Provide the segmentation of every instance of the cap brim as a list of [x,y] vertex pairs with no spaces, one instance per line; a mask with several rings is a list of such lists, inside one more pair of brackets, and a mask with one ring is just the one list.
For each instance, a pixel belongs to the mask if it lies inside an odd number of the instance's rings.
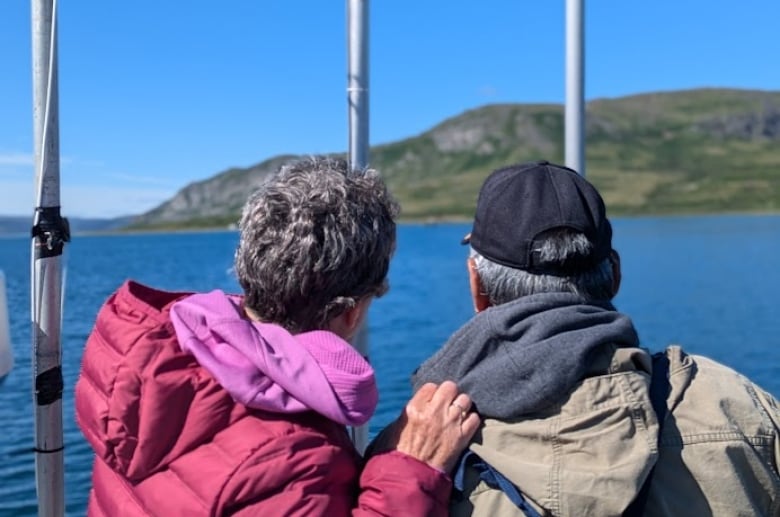
[[461,241],[461,245],[463,245],[470,244],[471,236],[471,232],[470,232],[466,234]]

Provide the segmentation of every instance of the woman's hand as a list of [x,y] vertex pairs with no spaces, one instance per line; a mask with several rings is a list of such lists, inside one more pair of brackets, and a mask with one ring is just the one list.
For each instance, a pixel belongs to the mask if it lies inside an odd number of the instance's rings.
[[457,385],[449,380],[437,386],[431,383],[423,385],[407,404],[399,418],[379,435],[371,447],[371,453],[375,454],[390,449],[394,449],[413,457],[443,472],[450,473],[454,467],[459,457],[480,425],[480,420],[477,414],[471,411],[471,399],[464,393],[458,393]]

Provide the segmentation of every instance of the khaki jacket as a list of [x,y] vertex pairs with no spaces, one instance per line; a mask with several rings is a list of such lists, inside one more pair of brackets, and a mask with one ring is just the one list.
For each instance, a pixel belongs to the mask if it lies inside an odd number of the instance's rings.
[[[650,516],[780,516],[780,411],[777,400],[734,371],[707,358],[685,354],[678,346],[668,348],[671,391],[667,399],[668,409],[659,446],[657,437],[659,426],[648,395],[652,358],[642,349],[608,349],[594,361],[587,378],[577,385],[563,402],[545,411],[513,421],[486,420],[471,449],[518,486],[526,500],[543,515],[568,516],[619,516],[638,494],[651,469],[655,466],[644,514]],[[523,514],[500,490],[489,488],[470,467],[466,471],[463,496],[452,498],[451,515],[517,516]]]

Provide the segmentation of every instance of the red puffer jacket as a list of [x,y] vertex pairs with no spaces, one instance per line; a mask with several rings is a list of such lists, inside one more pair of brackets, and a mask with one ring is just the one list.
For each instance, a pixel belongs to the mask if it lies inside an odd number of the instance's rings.
[[236,402],[191,355],[181,351],[168,314],[171,304],[186,294],[161,292],[128,281],[102,306],[84,351],[81,374],[76,387],[76,415],[79,426],[96,453],[88,513],[92,516],[207,516],[239,515],[244,516],[446,515],[451,487],[449,477],[410,457],[396,452],[374,456],[360,473],[361,461],[343,426],[315,413],[281,414],[249,409]]

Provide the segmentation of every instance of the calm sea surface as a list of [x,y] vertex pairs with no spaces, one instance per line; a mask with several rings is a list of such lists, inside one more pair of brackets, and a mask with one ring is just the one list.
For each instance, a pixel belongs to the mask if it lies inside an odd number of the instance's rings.
[[[780,216],[716,216],[615,219],[615,245],[622,255],[623,283],[615,304],[633,318],[644,346],[656,351],[669,343],[682,343],[687,351],[708,355],[744,373],[775,395],[780,397],[780,311],[777,298],[780,291]],[[91,453],[74,422],[73,393],[83,346],[101,303],[127,278],[170,290],[239,290],[231,272],[232,254],[238,239],[235,232],[117,236],[76,236],[68,246],[65,262],[67,270],[63,328],[64,407],[67,514],[83,515],[90,483]],[[378,410],[371,422],[372,434],[395,417],[410,394],[408,374],[472,314],[464,267],[466,250],[458,244],[468,225],[402,225],[397,252],[392,266],[390,293],[372,305],[369,321],[371,356],[377,371],[381,396]],[[32,516],[36,514],[34,476],[29,297],[29,239],[21,237],[0,238],[0,267],[6,276],[16,366],[0,387],[0,516]]]

